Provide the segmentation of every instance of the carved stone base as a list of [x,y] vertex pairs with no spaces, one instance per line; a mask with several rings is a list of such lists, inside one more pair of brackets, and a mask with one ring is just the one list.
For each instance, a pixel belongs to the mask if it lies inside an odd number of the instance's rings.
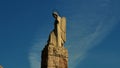
[[48,44],[49,45],[46,45],[42,52],[42,56],[41,56],[42,58],[41,61],[42,59],[41,64],[41,68],[68,68],[68,52],[66,48],[62,47],[56,47],[52,45]]

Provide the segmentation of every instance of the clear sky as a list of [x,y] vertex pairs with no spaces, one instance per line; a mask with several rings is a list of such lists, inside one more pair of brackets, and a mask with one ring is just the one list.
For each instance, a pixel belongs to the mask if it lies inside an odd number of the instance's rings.
[[1,0],[0,3],[0,65],[1,65],[5,68],[40,68],[41,55],[41,51],[46,43],[50,32],[53,28],[54,19],[53,18],[51,14],[53,10],[58,10],[61,16],[65,16],[67,19],[67,41],[65,45],[69,52],[69,68],[120,68],[120,0],[68,0],[70,1],[64,0]]

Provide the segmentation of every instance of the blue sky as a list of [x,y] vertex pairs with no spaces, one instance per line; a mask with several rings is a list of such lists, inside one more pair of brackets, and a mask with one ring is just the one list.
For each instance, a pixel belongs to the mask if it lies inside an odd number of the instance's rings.
[[65,45],[69,52],[69,68],[120,68],[120,38],[120,8],[120,1],[118,0],[70,0],[68,1],[62,0],[19,0],[21,1],[16,0],[3,0],[5,1],[0,1],[0,65],[1,65],[5,68],[40,68],[41,55],[41,51],[46,43],[50,32],[53,28],[54,19],[53,18],[51,14],[53,10],[58,10],[61,16],[65,16],[67,19],[67,41]]

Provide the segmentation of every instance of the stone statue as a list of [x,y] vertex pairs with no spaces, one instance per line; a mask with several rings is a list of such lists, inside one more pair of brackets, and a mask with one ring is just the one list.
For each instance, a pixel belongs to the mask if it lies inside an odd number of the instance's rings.
[[66,18],[64,17],[60,17],[58,13],[57,12],[53,12],[52,14],[55,19],[54,28],[51,32],[49,36],[48,44],[50,44],[56,46],[62,47],[66,41]]
[[48,42],[44,48],[43,47],[41,58],[42,59],[41,64],[41,68],[68,68],[68,51],[64,46],[65,41],[66,43],[66,18],[64,17],[60,17],[58,13],[57,12],[53,12],[52,14],[55,20],[54,24],[54,28],[49,35],[49,38],[47,42]]

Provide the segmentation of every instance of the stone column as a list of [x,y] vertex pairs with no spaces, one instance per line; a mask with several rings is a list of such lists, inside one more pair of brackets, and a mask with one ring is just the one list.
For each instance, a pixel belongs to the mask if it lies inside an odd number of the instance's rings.
[[42,55],[41,58],[42,56],[41,60],[42,58],[41,64],[41,68],[68,68],[68,52],[66,48],[62,47],[56,47],[52,45],[48,44],[49,45],[46,45],[42,52]]

